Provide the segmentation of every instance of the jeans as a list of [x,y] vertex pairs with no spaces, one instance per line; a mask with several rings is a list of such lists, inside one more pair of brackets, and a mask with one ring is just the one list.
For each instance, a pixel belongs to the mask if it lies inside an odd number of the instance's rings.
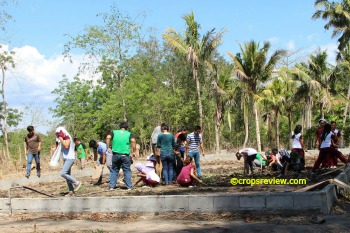
[[163,172],[162,172],[165,184],[166,185],[172,184],[173,174],[174,168],[173,170],[174,155],[172,154],[161,154],[160,157],[162,162],[163,168]]
[[40,155],[39,153],[35,154],[29,153],[27,155],[27,174],[30,174],[31,170],[31,166],[33,158],[35,159],[36,163],[36,170],[39,171],[40,171]]
[[67,159],[63,161],[65,162],[64,163],[61,172],[61,177],[62,177],[67,180],[66,181],[68,186],[69,191],[72,192],[74,191],[73,183],[74,184],[78,182],[75,178],[71,176],[71,168],[75,161],[74,159]]
[[132,189],[131,170],[131,157],[128,155],[123,155],[115,153],[113,153],[112,162],[112,168],[110,174],[110,180],[109,187],[111,188],[115,188],[117,183],[119,170],[122,168],[124,174],[124,178],[126,186],[128,189]]
[[200,165],[200,156],[199,152],[189,152],[189,154],[188,155],[195,160],[195,162],[198,178],[200,178],[201,180],[202,176]]

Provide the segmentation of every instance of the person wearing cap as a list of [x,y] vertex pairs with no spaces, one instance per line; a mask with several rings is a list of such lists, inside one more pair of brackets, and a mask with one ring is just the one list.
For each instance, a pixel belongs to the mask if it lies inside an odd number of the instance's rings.
[[147,159],[146,164],[141,163],[141,162],[135,164],[135,168],[136,168],[138,172],[137,176],[141,177],[140,178],[134,185],[135,187],[139,182],[143,181],[144,185],[147,187],[154,187],[159,184],[160,180],[159,176],[156,173],[154,168],[156,163],[156,159],[153,155],[148,156]]
[[249,167],[253,175],[253,169],[254,171],[253,162],[255,158],[256,160],[256,155],[258,152],[253,148],[246,148],[239,150],[236,154],[237,158],[239,158],[239,160],[242,156],[244,160],[244,175],[247,174],[249,174]]
[[[94,165],[95,169],[98,165],[106,166],[109,170],[111,173],[112,163],[112,154],[108,149],[106,144],[102,142],[97,142],[96,140],[92,139],[89,143],[89,147],[92,148],[93,152]],[[102,184],[102,172],[101,175],[96,184]],[[98,160],[98,155],[100,155],[100,157]]]
[[132,190],[131,169],[132,157],[131,159],[130,153],[134,158],[135,154],[134,153],[136,149],[136,141],[134,136],[131,132],[127,130],[129,125],[125,121],[119,124],[120,130],[112,130],[108,136],[106,137],[106,143],[108,149],[111,143],[112,151],[112,167],[110,175],[109,189],[115,191],[118,178],[118,174],[121,167],[124,174],[124,179],[126,186],[128,190]]

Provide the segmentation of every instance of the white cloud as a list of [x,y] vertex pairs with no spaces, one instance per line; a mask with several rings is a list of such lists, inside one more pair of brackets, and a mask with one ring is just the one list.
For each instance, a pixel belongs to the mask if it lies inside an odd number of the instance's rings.
[[[79,64],[86,59],[81,55],[72,55],[72,64],[68,59],[64,59],[63,55],[59,55],[47,58],[43,55],[35,48],[27,45],[22,47],[17,47],[11,50],[15,52],[14,59],[16,64],[15,68],[11,68],[6,72],[5,91],[6,100],[10,108],[16,108],[23,111],[27,105],[32,109],[36,109],[42,112],[44,116],[47,120],[53,120],[49,113],[48,108],[55,106],[54,99],[57,97],[50,93],[58,87],[59,81],[62,80],[64,74],[70,81],[78,72]],[[79,76],[86,79],[94,77],[91,72]],[[29,120],[27,116],[20,125],[22,127],[27,125]],[[3,45],[1,50],[8,50],[8,45]]]

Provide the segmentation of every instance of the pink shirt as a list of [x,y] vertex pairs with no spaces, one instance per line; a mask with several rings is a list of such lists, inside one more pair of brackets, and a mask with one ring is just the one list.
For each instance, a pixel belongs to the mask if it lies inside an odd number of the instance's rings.
[[187,179],[191,180],[192,179],[190,175],[191,173],[191,169],[193,168],[194,170],[195,166],[191,164],[187,164],[189,165],[184,166],[181,171],[178,177],[177,176],[177,180],[183,180]]

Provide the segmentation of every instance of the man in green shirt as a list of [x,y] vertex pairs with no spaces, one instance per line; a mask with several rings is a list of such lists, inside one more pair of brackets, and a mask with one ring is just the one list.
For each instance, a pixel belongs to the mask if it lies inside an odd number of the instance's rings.
[[117,179],[118,181],[118,174],[121,167],[123,171],[125,183],[128,190],[132,190],[131,169],[131,164],[132,160],[130,156],[130,146],[132,150],[132,154],[133,158],[135,155],[134,153],[136,149],[136,142],[135,138],[128,130],[128,125],[125,121],[119,124],[120,130],[114,130],[110,132],[106,139],[107,149],[111,144],[113,156],[112,157],[112,168],[110,174],[110,178],[109,189],[112,190],[116,189]]
[[86,155],[88,154],[86,146],[77,138],[74,138],[75,149],[76,155],[77,153],[77,158],[79,162],[79,166],[80,170],[83,170],[85,166],[86,160]]

